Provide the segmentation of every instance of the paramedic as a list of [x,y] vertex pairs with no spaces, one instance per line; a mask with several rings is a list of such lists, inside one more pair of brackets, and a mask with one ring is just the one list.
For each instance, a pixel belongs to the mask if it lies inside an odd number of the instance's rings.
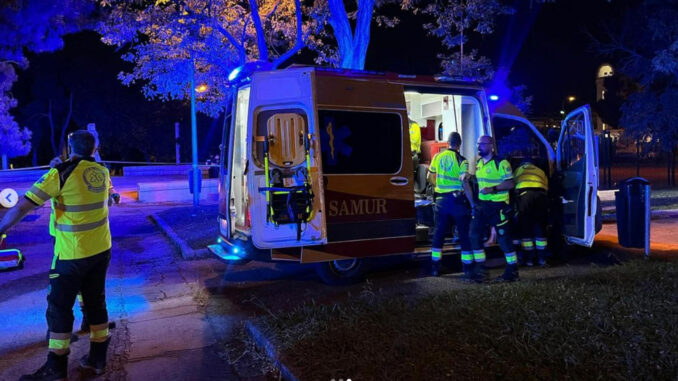
[[497,281],[512,281],[518,279],[517,258],[513,243],[510,236],[510,229],[511,209],[509,205],[509,190],[514,187],[513,177],[511,167],[508,161],[497,157],[494,153],[494,142],[491,136],[481,136],[478,140],[478,153],[480,157],[477,162],[475,175],[477,179],[479,192],[479,201],[473,211],[469,234],[472,244],[474,261],[473,272],[473,279],[478,282],[482,282],[486,279],[485,256],[483,239],[488,227],[495,227],[497,232],[497,240],[505,255],[507,264],[503,275]]
[[548,189],[548,180],[545,172],[527,159],[516,170],[514,174],[517,217],[518,224],[520,228],[521,246],[524,253],[524,258],[526,266],[533,266],[535,249],[536,248],[538,265],[542,266],[546,265],[545,251],[547,246],[546,229],[548,218],[548,209],[549,205],[547,193]]
[[470,206],[473,200],[466,198],[465,185],[461,179],[468,173],[468,161],[458,153],[461,145],[461,138],[458,132],[453,132],[449,135],[448,142],[449,149],[438,153],[434,157],[429,168],[429,182],[435,186],[435,192],[436,196],[434,209],[435,217],[435,225],[431,251],[431,274],[436,277],[440,271],[445,235],[452,230],[452,227],[456,224],[462,251],[462,257],[464,273],[470,280],[472,260],[471,244],[468,235],[470,219]]
[[49,349],[46,363],[33,374],[22,376],[22,380],[47,380],[67,378],[69,346],[74,317],[72,310],[78,291],[81,291],[90,326],[90,351],[80,361],[81,367],[92,370],[99,374],[104,371],[108,344],[110,340],[108,332],[108,317],[105,298],[105,278],[110,258],[111,240],[108,217],[108,208],[110,177],[107,169],[95,162],[93,156],[95,145],[94,137],[88,131],[77,131],[69,135],[68,144],[71,158],[43,175],[26,193],[24,198],[6,214],[0,223],[0,235],[19,222],[27,213],[51,199],[55,200],[55,217],[56,237],[54,249],[55,254],[49,274],[49,284],[47,319],[50,332]]
[[409,131],[411,148],[411,152],[413,160],[414,165],[413,167],[416,172],[419,161],[419,157],[421,150],[421,129],[418,123],[410,119],[409,124]]

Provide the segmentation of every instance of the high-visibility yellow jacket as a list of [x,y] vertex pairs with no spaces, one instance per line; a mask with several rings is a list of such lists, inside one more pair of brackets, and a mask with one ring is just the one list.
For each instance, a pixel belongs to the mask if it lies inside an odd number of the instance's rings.
[[468,173],[469,167],[468,161],[456,151],[450,150],[445,150],[435,155],[429,168],[430,172],[436,175],[436,180],[435,193],[446,193],[454,191],[459,191],[463,190],[461,178],[462,175]]
[[409,131],[411,147],[412,154],[420,153],[421,139],[421,131],[420,127],[416,122],[410,121],[409,126]]
[[[476,170],[476,177],[478,182],[479,190],[496,186],[502,183],[503,181],[513,179],[513,173],[509,162],[504,159],[500,159],[495,156],[490,160],[486,164],[482,158],[477,161]],[[509,201],[509,190],[502,190],[495,193],[479,194],[479,199],[483,201],[503,202],[508,203]]]
[[55,244],[54,251],[55,256],[61,260],[68,260],[86,258],[110,249],[112,245],[108,217],[108,207],[107,203],[111,183],[109,173],[107,169],[90,158],[77,158],[58,165],[44,175],[26,192],[25,197],[37,205],[41,205],[48,200],[53,199]]
[[540,188],[548,191],[548,180],[546,175],[543,170],[531,163],[525,163],[518,167],[514,173],[514,177],[516,185],[515,189],[534,188]]

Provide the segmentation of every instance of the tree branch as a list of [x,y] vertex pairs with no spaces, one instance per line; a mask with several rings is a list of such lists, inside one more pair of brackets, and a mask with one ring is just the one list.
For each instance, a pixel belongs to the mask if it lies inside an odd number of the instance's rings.
[[247,27],[251,19],[251,17],[247,17],[244,23],[243,24],[243,29],[241,39],[241,44],[244,45],[246,37],[246,35]]
[[268,61],[268,45],[266,41],[264,31],[258,9],[258,4],[257,6],[256,0],[249,0],[251,14],[253,20],[257,35],[257,45],[259,52],[259,59],[263,61]]
[[264,17],[267,19],[268,19],[274,14],[281,2],[282,1],[278,0],[271,11]]
[[62,126],[60,139],[59,144],[59,152],[63,152],[63,147],[65,140],[65,135],[67,128],[70,123],[71,115],[72,117],[73,99],[73,94],[71,91],[70,95],[69,104],[69,109],[65,120]]
[[302,49],[304,45],[303,41],[302,28],[302,17],[301,4],[300,0],[295,0],[296,25],[296,39],[295,44],[292,48],[282,55],[275,60],[273,64],[273,68],[277,68],[281,64]]
[[205,17],[197,14],[187,5],[185,1],[180,1],[179,4],[188,14],[190,16],[197,21],[206,23],[213,27],[226,37],[229,42],[237,49],[240,61],[244,64],[247,59],[247,54],[243,45],[239,43],[232,34],[221,25],[217,22],[210,19],[205,20]]

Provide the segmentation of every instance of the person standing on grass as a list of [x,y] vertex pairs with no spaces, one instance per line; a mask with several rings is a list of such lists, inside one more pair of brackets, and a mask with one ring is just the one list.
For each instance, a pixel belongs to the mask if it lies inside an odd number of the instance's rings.
[[461,180],[468,172],[468,161],[459,152],[461,145],[461,137],[459,133],[453,131],[448,138],[448,145],[449,149],[438,153],[434,157],[429,168],[429,182],[435,186],[435,227],[431,250],[431,276],[437,276],[440,271],[445,235],[451,231],[456,223],[460,243],[464,274],[466,278],[470,279],[473,259],[469,237],[470,212],[473,200],[465,190],[466,184]]
[[497,157],[494,152],[494,141],[492,137],[485,135],[478,139],[478,153],[480,157],[477,162],[475,175],[478,183],[479,193],[479,202],[473,210],[469,233],[473,249],[474,262],[473,279],[478,282],[483,282],[486,277],[484,241],[485,232],[491,227],[495,227],[497,232],[497,240],[504,253],[507,263],[504,273],[497,281],[514,281],[518,279],[517,255],[512,241],[510,228],[511,210],[509,203],[509,192],[514,186],[512,170],[508,161]]

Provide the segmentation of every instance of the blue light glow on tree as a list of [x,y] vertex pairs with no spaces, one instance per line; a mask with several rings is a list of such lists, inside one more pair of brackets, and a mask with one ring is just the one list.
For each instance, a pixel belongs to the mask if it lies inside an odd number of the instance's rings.
[[16,101],[11,95],[10,90],[17,78],[14,66],[21,68],[27,68],[28,61],[24,54],[26,49],[37,53],[54,51],[63,48],[62,36],[68,33],[75,32],[87,24],[94,6],[91,2],[84,0],[43,1],[39,0],[9,0],[4,2],[0,12],[0,152],[3,156],[3,168],[7,168],[7,158],[25,155],[30,151],[30,131],[25,128],[21,129],[10,113],[10,109],[16,106]]
[[31,131],[26,128],[21,129],[10,113],[10,109],[15,107],[17,103],[10,93],[11,88],[16,79],[16,74],[11,64],[4,62],[0,62],[0,155],[2,158],[2,169],[8,169],[8,159],[29,154],[31,147],[30,141]]
[[197,109],[213,117],[226,109],[230,95],[228,75],[233,69],[249,62],[264,61],[275,67],[281,64],[295,54],[303,47],[307,33],[303,20],[300,0],[251,0],[244,2],[229,0],[216,0],[210,1],[192,0],[182,1],[162,0],[138,4],[123,0],[115,1],[99,1],[108,15],[98,28],[104,42],[124,49],[123,59],[135,64],[131,71],[120,73],[119,77],[124,84],[143,83],[143,93],[148,97],[164,100],[190,98],[190,77],[194,73],[196,85],[205,85],[197,101]]

